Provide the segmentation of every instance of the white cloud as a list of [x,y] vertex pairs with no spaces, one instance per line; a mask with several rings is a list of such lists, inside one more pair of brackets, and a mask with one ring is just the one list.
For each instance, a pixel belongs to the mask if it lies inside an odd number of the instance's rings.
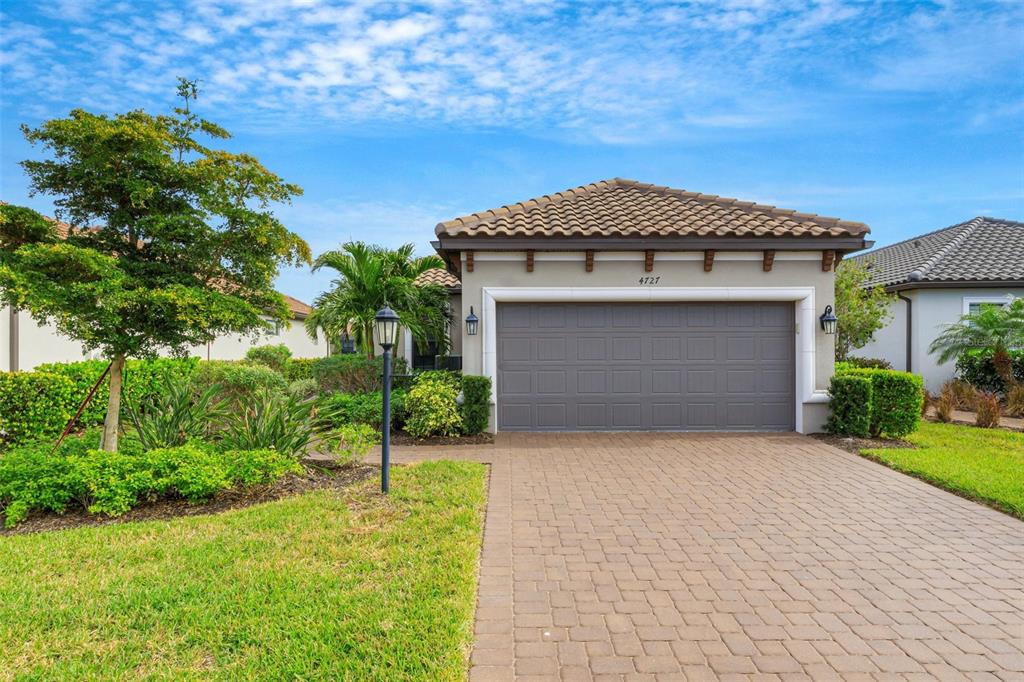
[[[88,101],[115,109],[166,103],[175,75],[204,80],[221,119],[249,126],[272,118],[277,126],[344,125],[350,131],[363,124],[384,125],[394,122],[475,127],[516,127],[613,142],[632,142],[684,136],[715,128],[782,128],[813,114],[824,98],[836,106],[878,93],[946,92],[973,99],[965,120],[997,107],[978,100],[976,92],[997,83],[1020,89],[1023,46],[1018,35],[1024,12],[1022,4],[912,5],[830,0],[734,0],[691,2],[624,0],[616,3],[530,2],[499,0],[421,3],[317,0],[186,0],[180,5],[90,3],[88,13],[71,4],[68,22],[34,20],[23,11],[15,22],[4,17],[0,64],[6,90],[32,91],[24,106],[62,109]],[[1010,120],[992,113],[986,121]]]

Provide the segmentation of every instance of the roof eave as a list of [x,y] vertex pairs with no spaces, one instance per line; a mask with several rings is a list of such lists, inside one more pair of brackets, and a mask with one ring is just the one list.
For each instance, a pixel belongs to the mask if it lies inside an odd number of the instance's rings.
[[608,237],[599,238],[505,237],[482,236],[478,237],[449,237],[441,236],[439,240],[431,243],[439,253],[464,250],[498,251],[531,249],[554,251],[565,251],[595,249],[636,250],[658,249],[665,250],[702,250],[706,249],[729,250],[773,249],[796,250],[811,250],[832,249],[846,253],[869,248],[872,243],[863,236],[831,237]]
[[969,280],[947,280],[925,281],[912,281],[904,280],[896,283],[884,285],[867,285],[870,286],[882,286],[888,292],[893,292],[920,289],[976,288],[1024,287],[1024,279],[1010,280],[971,279]]

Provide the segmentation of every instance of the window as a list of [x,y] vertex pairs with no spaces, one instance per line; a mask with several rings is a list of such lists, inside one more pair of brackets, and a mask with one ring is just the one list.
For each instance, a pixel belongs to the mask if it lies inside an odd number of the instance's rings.
[[1014,299],[1013,294],[1007,294],[1003,296],[993,295],[995,296],[972,296],[963,298],[963,314],[975,314],[987,306],[993,306],[1004,307],[1010,304]]

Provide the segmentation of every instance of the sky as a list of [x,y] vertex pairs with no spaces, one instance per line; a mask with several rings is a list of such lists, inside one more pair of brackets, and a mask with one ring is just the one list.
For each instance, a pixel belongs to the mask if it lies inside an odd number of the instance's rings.
[[[968,2],[733,0],[574,2],[534,0],[399,2],[340,2],[332,0],[87,0],[0,0],[0,199],[52,214],[52,197],[32,195],[18,162],[44,154],[24,141],[19,129],[83,108],[98,113],[170,110],[177,76],[200,80],[199,114],[231,130],[230,150],[252,152],[271,170],[304,188],[304,195],[274,211],[319,254],[352,239],[394,246],[411,241],[425,255],[439,221],[615,176],[866,222],[880,246],[982,215],[1024,220],[1024,2]],[[330,285],[330,272],[282,271],[277,288],[308,302]]]

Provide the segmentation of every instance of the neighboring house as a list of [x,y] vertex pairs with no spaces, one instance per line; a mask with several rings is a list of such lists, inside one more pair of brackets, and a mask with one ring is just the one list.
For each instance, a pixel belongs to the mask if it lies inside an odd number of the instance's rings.
[[[464,371],[493,378],[492,430],[771,430],[820,431],[827,416],[827,384],[833,372],[834,338],[823,331],[819,318],[834,299],[834,265],[843,254],[865,248],[869,228],[863,224],[616,178],[438,224],[434,246],[461,283],[461,351]],[[472,312],[479,320],[478,332],[469,334],[465,320]]]
[[962,315],[976,310],[984,304],[1006,304],[1015,297],[1024,297],[1024,222],[978,216],[971,220],[851,258],[869,268],[869,286],[879,285],[900,297],[891,307],[892,318],[885,327],[876,333],[872,342],[855,352],[859,356],[885,358],[897,369],[905,369],[922,375],[927,389],[934,392],[955,375],[955,362],[938,365],[937,357],[927,350],[944,325],[955,323]]
[[[41,364],[55,362],[71,362],[99,357],[97,354],[84,351],[80,343],[60,335],[52,325],[39,326],[26,312],[15,312],[8,306],[0,309],[0,371],[28,371]],[[328,344],[324,340],[316,341],[306,334],[302,321],[312,311],[309,305],[289,296],[284,296],[293,317],[290,325],[276,324],[272,333],[255,338],[246,336],[222,336],[207,344],[190,349],[190,355],[212,360],[232,360],[244,358],[248,349],[256,345],[281,344],[287,345],[295,358],[323,357],[329,354]]]
[[[424,347],[414,343],[410,331],[405,329],[396,349],[396,356],[405,358],[410,368],[421,370],[439,368],[444,359],[439,357],[439,345],[433,340]],[[426,270],[416,280],[417,285],[436,284],[445,287],[448,293],[451,318],[456,326],[461,324],[461,283],[457,277],[441,268]],[[457,333],[453,335],[449,328],[450,349],[448,355],[450,361],[443,366],[461,370],[461,356],[462,342],[461,335]]]

